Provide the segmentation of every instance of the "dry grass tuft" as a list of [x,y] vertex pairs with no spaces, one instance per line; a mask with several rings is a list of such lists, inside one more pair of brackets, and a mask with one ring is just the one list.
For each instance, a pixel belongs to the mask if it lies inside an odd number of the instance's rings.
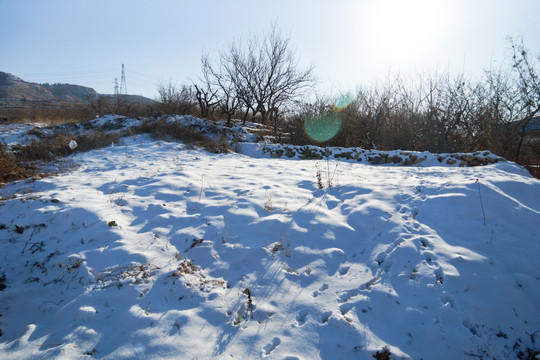
[[170,275],[177,279],[182,279],[182,282],[188,287],[194,287],[198,285],[200,291],[207,290],[212,288],[219,287],[226,288],[227,286],[226,282],[222,279],[217,279],[208,277],[201,273],[202,269],[194,264],[193,262],[186,258],[183,258],[179,264],[179,267]]
[[96,278],[96,289],[103,289],[114,286],[119,288],[125,285],[147,283],[149,279],[161,268],[155,265],[147,263],[141,264],[133,264],[126,266],[119,266],[108,268],[100,272],[94,271]]

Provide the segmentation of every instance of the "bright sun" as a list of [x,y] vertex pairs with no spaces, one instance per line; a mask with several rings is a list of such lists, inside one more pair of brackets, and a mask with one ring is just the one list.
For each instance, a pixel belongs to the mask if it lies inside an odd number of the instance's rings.
[[361,27],[360,31],[365,32],[361,37],[376,57],[398,68],[410,65],[421,65],[425,59],[433,58],[434,54],[446,45],[448,29],[448,15],[442,1],[436,0],[378,0],[369,3],[369,7],[365,11],[363,15],[365,22]]

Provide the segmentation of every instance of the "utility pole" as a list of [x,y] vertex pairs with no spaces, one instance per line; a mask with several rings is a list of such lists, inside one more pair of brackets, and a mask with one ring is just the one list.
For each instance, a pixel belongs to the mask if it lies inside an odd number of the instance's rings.
[[119,94],[118,79],[119,78],[115,78],[114,81],[114,94],[117,95]]

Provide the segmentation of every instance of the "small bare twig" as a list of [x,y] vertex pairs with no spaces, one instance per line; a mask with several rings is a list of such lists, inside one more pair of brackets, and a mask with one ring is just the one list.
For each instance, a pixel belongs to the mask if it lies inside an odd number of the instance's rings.
[[479,184],[478,185],[479,197],[481,205],[481,207],[483,215],[483,222],[485,226],[486,224],[486,218],[483,201],[482,198],[480,184],[479,179],[476,179],[475,183]]

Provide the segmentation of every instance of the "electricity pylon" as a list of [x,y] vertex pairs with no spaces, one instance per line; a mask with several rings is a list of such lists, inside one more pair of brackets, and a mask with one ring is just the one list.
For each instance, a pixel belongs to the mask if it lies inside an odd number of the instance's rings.
[[127,95],[127,88],[125,74],[125,69],[124,64],[122,64],[121,79],[120,81],[119,94],[123,94]]

